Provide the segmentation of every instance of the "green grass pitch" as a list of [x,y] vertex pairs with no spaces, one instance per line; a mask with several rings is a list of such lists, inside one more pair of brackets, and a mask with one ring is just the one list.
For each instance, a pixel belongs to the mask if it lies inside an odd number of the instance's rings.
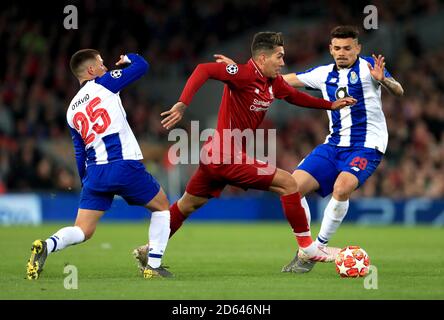
[[[343,224],[330,244],[336,246],[359,245],[367,251],[373,264],[377,269],[377,289],[365,289],[363,278],[343,279],[336,274],[334,264],[317,264],[311,273],[301,275],[280,272],[282,266],[292,259],[297,246],[287,223],[238,223],[234,224],[188,222],[170,241],[164,261],[175,275],[174,279],[143,279],[138,272],[131,253],[132,249],[145,241],[147,237],[147,223],[142,222],[137,224],[105,223],[100,224],[92,240],[49,256],[40,280],[35,281],[25,280],[25,265],[30,253],[30,246],[34,239],[45,238],[59,229],[62,225],[45,225],[37,227],[0,227],[0,299],[207,299],[211,300],[228,299],[282,299],[286,300],[301,299],[444,299],[444,229],[425,226],[412,227],[390,226],[362,226]],[[66,264],[75,265],[78,271],[78,289],[64,289],[64,268]],[[317,234],[319,226],[315,224],[312,234]]]

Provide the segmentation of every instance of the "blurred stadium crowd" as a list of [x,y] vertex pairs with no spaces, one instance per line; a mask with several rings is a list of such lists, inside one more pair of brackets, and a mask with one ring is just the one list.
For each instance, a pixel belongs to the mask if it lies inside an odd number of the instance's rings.
[[[79,8],[79,31],[65,30],[61,21],[54,22],[55,9],[59,17],[64,7],[53,7],[43,11],[35,4],[27,3],[27,10],[22,10],[20,1],[8,5],[0,12],[0,42],[4,48],[0,52],[0,130],[0,193],[30,191],[67,191],[80,188],[74,160],[64,161],[63,156],[53,155],[45,146],[48,141],[64,141],[71,147],[70,152],[62,148],[60,153],[72,156],[70,137],[65,118],[66,107],[78,89],[78,84],[69,71],[69,58],[78,48],[97,47],[109,68],[122,52],[139,52],[150,61],[152,78],[188,76],[197,63],[204,61],[201,56],[204,48],[212,47],[246,31],[259,31],[268,23],[275,22],[284,16],[299,17],[322,17],[322,23],[309,30],[282,30],[287,40],[286,62],[290,70],[302,71],[299,66],[315,62],[328,48],[330,28],[338,24],[362,24],[362,9],[364,2],[356,1],[350,6],[343,6],[340,1],[311,1],[307,4],[291,3],[287,1],[152,1],[124,1],[117,6],[115,2],[86,0],[71,2]],[[354,196],[388,196],[396,198],[423,196],[436,198],[444,196],[444,108],[440,105],[444,100],[444,75],[441,71],[444,58],[444,49],[429,51],[424,49],[414,32],[405,37],[401,53],[396,59],[387,62],[390,71],[406,90],[403,98],[395,98],[383,92],[383,106],[389,130],[389,146],[384,160],[376,172]],[[162,101],[138,84],[123,91],[121,96],[134,132],[143,146],[145,161],[155,176],[166,172],[167,133],[161,128],[159,114],[165,107]],[[277,128],[278,166],[291,171],[315,145],[323,142],[328,132],[327,118],[325,113],[307,111],[289,119]],[[402,23],[412,16],[433,14],[444,7],[438,0],[373,2],[378,8],[380,23]],[[278,125],[268,118],[263,126],[272,128]],[[303,47],[291,44],[304,43]]]

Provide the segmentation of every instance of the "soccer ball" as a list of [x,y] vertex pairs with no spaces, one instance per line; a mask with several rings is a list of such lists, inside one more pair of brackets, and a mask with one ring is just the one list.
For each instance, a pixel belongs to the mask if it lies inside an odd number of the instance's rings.
[[340,251],[335,260],[336,268],[337,273],[342,277],[362,277],[366,276],[369,272],[370,261],[368,255],[364,250],[358,246],[347,246]]

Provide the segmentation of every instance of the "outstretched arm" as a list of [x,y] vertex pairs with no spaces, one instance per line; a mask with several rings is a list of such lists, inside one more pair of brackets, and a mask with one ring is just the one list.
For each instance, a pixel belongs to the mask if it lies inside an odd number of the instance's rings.
[[161,113],[161,117],[165,117],[161,122],[164,128],[168,130],[169,129],[175,126],[183,117],[183,115],[187,106],[182,102],[178,101],[170,110]]
[[347,97],[337,100],[333,102],[312,96],[298,90],[292,87],[286,82],[282,78],[279,82],[279,78],[277,82],[278,86],[276,94],[276,97],[280,99],[284,99],[289,103],[303,107],[318,109],[332,110],[336,110],[348,106],[354,105],[358,101],[352,97]]
[[337,110],[349,106],[353,105],[358,101],[352,97],[347,97],[339,99],[333,102],[312,96],[297,90],[293,88],[295,90],[288,95],[288,96],[284,98],[289,103],[303,107],[317,109],[333,110]]
[[120,56],[120,60],[116,64],[116,66],[120,66],[126,64],[130,64],[127,68],[121,69],[112,70],[106,73],[101,77],[95,79],[96,83],[98,83],[102,85],[112,92],[116,93],[128,85],[135,81],[141,77],[148,71],[149,65],[147,61],[142,57],[136,54],[130,53],[129,54]]
[[386,76],[385,71],[385,63],[384,58],[381,54],[377,56],[373,54],[372,56],[374,60],[374,67],[369,62],[368,65],[372,77],[388,90],[388,91],[396,96],[401,96],[405,93],[400,83],[396,81],[393,77]]
[[299,79],[296,74],[297,73],[289,73],[291,74],[287,74],[283,75],[283,79],[290,85],[295,88],[305,87],[305,84],[299,80]]
[[391,93],[398,97],[403,96],[404,92],[404,91],[400,83],[396,81],[393,77],[385,77],[381,82],[380,80],[381,85],[382,85]]
[[235,85],[240,85],[244,80],[248,78],[248,71],[244,67],[233,64],[232,68],[223,64],[215,63],[204,63],[197,66],[188,80],[177,103],[168,111],[161,113],[161,116],[166,116],[161,122],[165,129],[170,129],[180,121],[186,108],[191,102],[195,94],[208,79],[213,79],[218,80]]

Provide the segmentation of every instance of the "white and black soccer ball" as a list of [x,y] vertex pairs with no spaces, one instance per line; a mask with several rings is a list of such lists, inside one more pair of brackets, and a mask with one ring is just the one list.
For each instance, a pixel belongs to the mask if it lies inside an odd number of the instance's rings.
[[238,73],[238,66],[235,64],[230,64],[226,66],[226,70],[229,74],[233,75]]
[[116,78],[114,79],[120,78],[122,74],[122,70],[120,69],[115,69],[117,70],[112,70],[110,73],[111,77]]

